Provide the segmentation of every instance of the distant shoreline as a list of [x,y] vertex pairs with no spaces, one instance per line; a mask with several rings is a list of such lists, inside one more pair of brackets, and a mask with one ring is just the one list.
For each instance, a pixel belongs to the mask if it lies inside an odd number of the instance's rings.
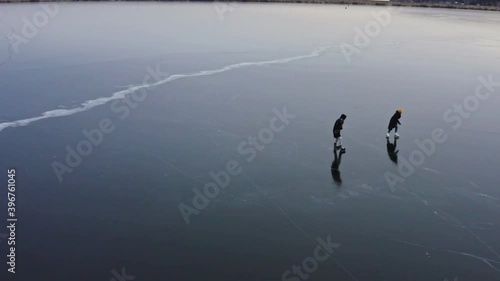
[[[261,0],[239,1],[224,0],[220,1],[207,1],[199,0],[191,1],[187,0],[183,1],[177,1],[149,0],[140,2],[196,2],[200,3],[219,2],[225,2],[229,3],[233,2],[250,3],[289,3],[312,4],[326,4],[349,5],[380,6],[408,7],[429,8],[438,8],[453,9],[468,10],[491,11],[500,11],[500,6],[480,6],[472,5],[450,4],[415,2],[399,2],[381,1],[359,0]],[[106,0],[102,1],[98,0],[44,0],[40,1],[36,0],[0,0],[0,3],[31,3],[54,2],[134,2],[136,1],[118,0]]]

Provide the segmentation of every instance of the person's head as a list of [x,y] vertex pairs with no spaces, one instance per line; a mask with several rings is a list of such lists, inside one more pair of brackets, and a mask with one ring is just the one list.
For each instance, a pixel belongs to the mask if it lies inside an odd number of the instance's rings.
[[344,120],[346,119],[346,115],[344,114],[343,114],[339,117]]
[[401,114],[402,114],[403,111],[402,108],[400,108],[396,111]]

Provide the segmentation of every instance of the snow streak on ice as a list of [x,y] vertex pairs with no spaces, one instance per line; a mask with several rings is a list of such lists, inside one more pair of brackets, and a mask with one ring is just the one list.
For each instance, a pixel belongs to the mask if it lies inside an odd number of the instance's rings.
[[246,62],[229,65],[218,69],[208,70],[204,70],[192,73],[171,75],[164,79],[158,81],[154,83],[130,86],[126,89],[115,92],[110,96],[98,98],[93,100],[89,100],[82,103],[80,107],[69,109],[57,109],[44,112],[39,116],[19,120],[8,122],[0,123],[0,131],[6,128],[13,127],[25,126],[37,121],[49,118],[61,117],[71,115],[89,110],[93,108],[110,102],[114,100],[122,99],[128,95],[143,89],[148,89],[174,81],[179,79],[217,74],[236,69],[254,66],[259,66],[275,64],[283,64],[319,56],[323,52],[329,48],[323,46],[308,54],[281,59],[276,60],[253,62]]

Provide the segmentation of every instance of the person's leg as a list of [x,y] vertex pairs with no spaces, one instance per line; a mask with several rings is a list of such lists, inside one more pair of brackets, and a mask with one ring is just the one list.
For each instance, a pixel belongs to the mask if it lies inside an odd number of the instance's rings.
[[399,132],[398,131],[398,125],[396,125],[395,128],[395,133]]
[[336,147],[338,139],[337,141],[337,139],[338,137],[335,130],[333,130],[333,136],[335,141],[334,142],[334,150]]
[[340,135],[338,138],[338,146],[341,147],[342,147],[342,138]]
[[342,137],[339,138],[340,140],[339,148],[341,149],[340,152],[341,153],[345,153],[346,151],[347,150],[343,147],[342,142]]

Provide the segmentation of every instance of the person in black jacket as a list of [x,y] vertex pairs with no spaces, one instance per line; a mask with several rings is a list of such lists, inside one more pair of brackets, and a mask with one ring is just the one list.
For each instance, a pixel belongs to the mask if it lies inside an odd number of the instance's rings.
[[399,138],[398,129],[398,125],[402,125],[401,124],[399,120],[401,118],[402,110],[403,109],[398,109],[392,117],[391,117],[388,128],[388,132],[386,136],[388,138],[390,137],[390,133],[392,129],[395,129],[395,138]]
[[342,147],[342,138],[340,133],[343,128],[343,124],[345,119],[346,119],[346,115],[344,114],[342,114],[339,119],[337,119],[334,125],[333,130],[333,135],[335,139],[334,147],[334,151],[337,149],[341,149],[341,153],[343,153],[346,151],[345,148]]

